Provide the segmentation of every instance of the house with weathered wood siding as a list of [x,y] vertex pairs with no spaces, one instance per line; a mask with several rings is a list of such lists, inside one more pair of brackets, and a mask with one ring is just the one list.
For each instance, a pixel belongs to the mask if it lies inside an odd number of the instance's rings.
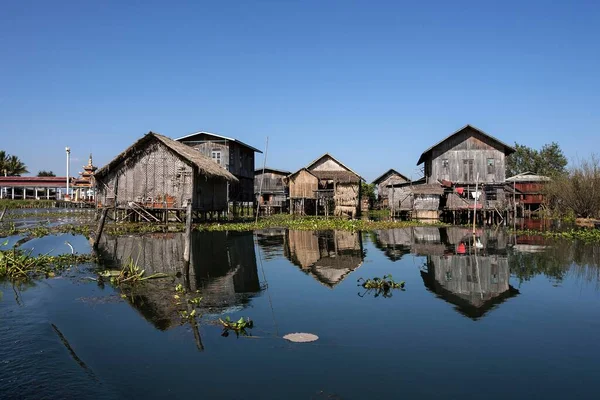
[[332,156],[326,153],[305,167],[299,170],[287,178],[290,194],[290,213],[311,214],[309,215],[322,214],[329,215],[332,211],[335,216],[345,215],[355,218],[360,214],[361,197],[360,185],[363,180],[358,174]]
[[465,126],[429,148],[422,153],[416,165],[424,164],[425,177],[428,183],[447,181],[460,185],[475,185],[476,181],[480,183],[502,184],[505,180],[505,158],[515,151],[513,147],[506,144],[481,130],[470,125]]
[[424,164],[424,176],[427,184],[442,184],[446,189],[447,194],[446,200],[442,202],[442,208],[452,211],[474,209],[476,196],[478,210],[505,210],[509,208],[507,193],[512,193],[505,183],[506,157],[514,152],[514,148],[481,130],[470,125],[467,125],[424,151],[418,160],[417,165]]
[[389,208],[389,194],[388,185],[398,184],[403,183],[409,182],[410,179],[393,169],[390,169],[377,178],[372,182],[375,186],[377,194],[377,202],[379,208]]
[[227,210],[227,188],[229,184],[236,183],[237,179],[224,168],[216,164],[209,158],[189,147],[160,134],[149,132],[95,173],[93,177],[97,192],[97,203],[99,208],[110,208],[115,210],[115,215],[119,210],[124,217],[149,221],[166,220],[170,213],[176,215],[191,202],[193,212],[221,212]]
[[444,190],[441,184],[437,183],[426,183],[425,178],[410,182],[395,183],[388,185],[388,200],[391,212],[396,216],[406,217],[410,219],[435,220],[439,219]]
[[259,209],[261,213],[269,215],[269,214],[285,212],[288,206],[288,187],[285,182],[287,177],[292,172],[266,167],[255,170],[254,189]]
[[255,153],[263,153],[260,150],[237,139],[207,132],[200,131],[181,137],[176,140],[199,151],[203,155],[211,159],[217,164],[223,167],[238,179],[229,185],[227,194],[229,202],[236,204],[246,204],[255,202],[254,187]]

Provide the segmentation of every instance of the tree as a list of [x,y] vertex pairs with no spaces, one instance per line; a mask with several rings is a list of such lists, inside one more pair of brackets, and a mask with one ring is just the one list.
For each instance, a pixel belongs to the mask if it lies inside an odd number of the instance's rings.
[[541,150],[537,150],[524,145],[515,143],[515,152],[506,158],[506,173],[507,177],[513,176],[520,173],[529,172],[541,175],[552,176],[560,176],[566,173],[567,160],[557,142],[553,142],[543,146]]
[[373,205],[376,199],[375,192],[375,185],[373,184],[368,184],[364,182],[361,182],[361,188],[360,186],[361,193],[361,197],[364,198],[368,198],[370,206],[371,205]]
[[37,176],[40,177],[55,177],[56,175],[51,171],[42,170],[40,171],[39,171]]
[[570,215],[583,218],[600,218],[600,157],[593,155],[588,159],[580,160],[577,165],[571,167],[567,174],[557,177],[550,182],[545,189],[547,199],[551,209],[561,216],[566,216]]
[[28,173],[26,166],[18,157],[13,155],[9,155],[4,151],[0,150],[0,174],[4,175],[13,176],[20,176],[21,174]]

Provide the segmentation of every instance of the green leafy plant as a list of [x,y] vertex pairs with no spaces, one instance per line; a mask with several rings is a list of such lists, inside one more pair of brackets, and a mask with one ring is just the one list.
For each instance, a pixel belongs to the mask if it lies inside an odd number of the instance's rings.
[[[67,254],[55,256],[47,254],[36,256],[32,256],[32,250],[25,251],[14,248],[10,250],[0,250],[0,279],[7,279],[11,281],[27,281],[35,278],[46,277],[52,277],[70,266],[94,261],[97,259],[92,255]],[[3,245],[7,244],[6,240]]]
[[219,318],[219,322],[223,327],[222,336],[227,337],[230,331],[234,331],[238,338],[240,334],[244,336],[250,336],[246,329],[252,329],[254,325],[252,320],[249,318],[244,319],[242,316],[237,322],[232,321],[229,316],[226,316],[225,320]]
[[169,275],[162,273],[157,273],[145,276],[145,270],[140,267],[131,257],[121,270],[106,270],[99,273],[100,277],[109,279],[111,283],[118,286],[126,284],[131,285],[139,283],[151,279],[167,277]]
[[392,289],[399,289],[404,290],[405,285],[404,281],[397,282],[393,280],[392,275],[384,275],[382,278],[376,277],[366,280],[362,277],[357,280],[359,286],[363,287],[365,291],[362,295],[358,292],[359,297],[364,297],[368,293],[373,293],[375,298],[381,295],[386,298],[392,297]]

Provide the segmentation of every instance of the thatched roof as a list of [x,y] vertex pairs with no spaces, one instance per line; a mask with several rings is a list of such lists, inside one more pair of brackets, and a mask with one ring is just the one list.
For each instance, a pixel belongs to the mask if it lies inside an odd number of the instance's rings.
[[162,144],[187,163],[198,168],[199,173],[211,178],[223,179],[229,181],[237,181],[237,179],[229,172],[217,164],[211,159],[205,156],[193,148],[162,135],[153,132],[149,132],[117,156],[106,165],[98,170],[95,174],[96,179],[100,178],[119,166],[122,163],[135,158],[144,152],[151,143],[157,142]]
[[511,146],[505,143],[481,130],[471,125],[468,124],[458,130],[424,151],[418,160],[417,165],[419,165],[425,161],[425,160],[432,151],[434,149],[450,139],[455,136],[458,135],[468,128],[474,131],[478,134],[484,137],[487,141],[492,143],[499,147],[503,148],[505,155],[509,155],[515,152],[515,149]]
[[312,170],[314,171],[309,171],[312,175],[316,176],[320,180],[333,180],[340,183],[359,183],[361,177],[350,171],[316,171]]

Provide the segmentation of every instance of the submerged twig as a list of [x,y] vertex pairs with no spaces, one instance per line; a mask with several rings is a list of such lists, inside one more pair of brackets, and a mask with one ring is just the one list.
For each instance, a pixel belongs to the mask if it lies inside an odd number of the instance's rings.
[[84,369],[94,380],[98,380],[93,372],[77,355],[65,337],[55,324],[51,323],[52,327],[57,334],[62,343],[67,349],[72,357],[82,369]]

